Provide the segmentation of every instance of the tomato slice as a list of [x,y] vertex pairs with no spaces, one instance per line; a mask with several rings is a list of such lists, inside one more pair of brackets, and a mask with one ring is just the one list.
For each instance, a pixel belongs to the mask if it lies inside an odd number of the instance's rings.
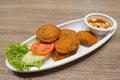
[[41,56],[45,56],[52,53],[52,52],[54,48],[54,43],[47,44],[40,42],[35,42],[34,44],[33,42],[31,49],[33,53]]

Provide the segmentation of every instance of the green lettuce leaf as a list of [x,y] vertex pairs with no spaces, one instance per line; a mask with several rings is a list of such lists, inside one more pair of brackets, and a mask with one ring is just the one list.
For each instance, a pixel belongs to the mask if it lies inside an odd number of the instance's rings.
[[13,66],[19,71],[23,71],[23,69],[29,69],[29,67],[25,65],[22,61],[23,56],[29,51],[29,50],[26,44],[21,45],[20,43],[14,43],[16,44],[11,44],[7,45],[6,50],[6,56],[8,60],[9,63]]
[[21,45],[20,43],[14,43],[16,44],[11,44],[7,45],[6,50],[6,56],[9,63],[17,69],[17,71],[22,72],[20,71],[28,70],[32,67],[41,67],[49,57],[50,56],[40,56],[33,54],[30,50],[29,48],[28,50],[28,45],[26,44]]

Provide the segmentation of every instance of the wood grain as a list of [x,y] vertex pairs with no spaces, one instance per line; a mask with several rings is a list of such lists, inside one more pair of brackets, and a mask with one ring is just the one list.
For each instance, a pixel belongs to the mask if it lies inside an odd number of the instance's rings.
[[[120,0],[70,0],[0,0],[0,64],[1,62],[0,69],[0,80],[120,80],[120,46],[119,48],[120,40],[120,30],[119,26],[120,18],[120,9],[119,11],[120,4]],[[14,73],[8,70],[5,65],[5,46],[9,43],[17,42],[21,42],[34,35],[37,28],[41,25],[48,23],[59,24],[68,21],[80,18],[82,18],[87,14],[94,12],[99,12],[107,14],[111,16],[118,21],[118,28],[116,32],[112,38],[104,45],[94,51],[90,54],[70,63],[57,68],[42,72],[27,74],[20,74]]]

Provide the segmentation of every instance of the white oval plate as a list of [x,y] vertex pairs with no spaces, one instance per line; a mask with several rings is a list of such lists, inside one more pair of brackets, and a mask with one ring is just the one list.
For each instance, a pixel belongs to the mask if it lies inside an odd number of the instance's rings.
[[[115,22],[115,29],[107,34],[108,35],[102,36],[96,36],[99,38],[99,42],[94,45],[90,47],[87,47],[80,45],[78,50],[77,53],[67,58],[57,61],[52,60],[52,58],[51,58],[47,61],[45,63],[42,67],[39,68],[33,67],[28,71],[23,71],[23,73],[27,73],[32,72],[41,71],[57,67],[70,62],[75,60],[87,54],[88,54],[99,47],[112,37],[112,36],[115,32],[117,28],[117,22]],[[84,22],[84,18],[80,19],[79,19],[71,21],[58,25],[56,25],[60,28],[65,28],[75,30],[77,32],[81,30],[87,30],[89,29],[85,26]],[[34,36],[30,38],[23,42],[22,44],[26,43],[28,44],[32,42],[36,41],[36,36]],[[13,71],[17,72],[17,71],[12,65],[8,63],[7,58],[6,60],[6,65],[8,68],[9,69]]]

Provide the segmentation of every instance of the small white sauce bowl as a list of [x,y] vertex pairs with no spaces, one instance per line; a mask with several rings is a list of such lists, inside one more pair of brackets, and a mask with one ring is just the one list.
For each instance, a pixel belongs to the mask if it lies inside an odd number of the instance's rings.
[[[113,30],[114,30],[117,25],[117,22],[111,17],[105,14],[99,13],[91,13],[87,15],[86,15],[84,19],[85,24],[88,26],[90,31],[97,35],[104,35]],[[91,18],[100,18],[105,20],[111,23],[112,26],[110,28],[104,29],[97,28],[88,23],[88,20]]]

